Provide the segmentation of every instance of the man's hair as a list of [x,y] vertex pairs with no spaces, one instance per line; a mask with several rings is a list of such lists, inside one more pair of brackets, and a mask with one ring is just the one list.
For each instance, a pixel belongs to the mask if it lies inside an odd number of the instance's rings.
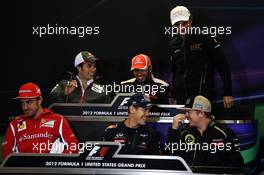
[[203,112],[206,118],[211,118],[211,113],[209,112],[199,111],[195,111],[198,113],[196,114]]
[[[188,22],[190,21],[193,22],[193,15],[191,14],[188,20],[189,21],[185,21]],[[176,25],[175,23],[173,26]]]
[[209,112],[204,112],[206,117],[209,118],[211,118],[211,113]]
[[84,62],[81,63],[77,66],[75,70],[75,74],[78,74],[79,70],[78,72],[78,68],[79,66],[82,70],[84,64],[86,63]]
[[83,61],[82,63],[81,63],[76,67],[83,67],[84,63]]
[[79,64],[79,66],[78,64],[74,70],[74,74],[77,75],[78,75],[79,71],[78,72],[78,67],[81,67],[82,69],[84,62],[83,62]]

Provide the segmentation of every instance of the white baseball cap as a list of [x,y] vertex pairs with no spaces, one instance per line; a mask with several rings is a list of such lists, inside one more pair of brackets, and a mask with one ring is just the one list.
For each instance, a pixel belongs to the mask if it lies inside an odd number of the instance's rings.
[[181,21],[188,21],[191,15],[190,11],[184,6],[177,6],[173,9],[172,9],[170,13],[171,25],[173,25],[178,22]]
[[76,67],[80,64],[84,62],[94,62],[100,59],[98,57],[97,59],[94,55],[87,51],[82,51],[75,57],[74,66]]
[[192,100],[187,101],[184,108],[180,108],[180,109],[189,111],[192,110],[196,110],[200,111],[209,112],[210,114],[211,110],[211,104],[209,100],[203,96],[200,95],[195,97],[193,102],[190,101]]

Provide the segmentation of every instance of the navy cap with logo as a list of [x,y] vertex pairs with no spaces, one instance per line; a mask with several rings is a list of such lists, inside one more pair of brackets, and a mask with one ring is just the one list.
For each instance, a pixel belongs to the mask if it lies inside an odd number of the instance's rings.
[[130,98],[128,102],[128,106],[136,106],[144,108],[148,108],[148,109],[152,107],[152,104],[148,96],[147,96],[143,94],[136,94],[134,95]]

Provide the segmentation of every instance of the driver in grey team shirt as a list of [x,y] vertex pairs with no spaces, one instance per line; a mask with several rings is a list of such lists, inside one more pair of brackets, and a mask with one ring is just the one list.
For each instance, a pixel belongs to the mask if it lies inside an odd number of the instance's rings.
[[85,51],[81,51],[75,58],[74,65],[78,72],[78,75],[72,75],[71,80],[61,80],[52,90],[49,96],[49,103],[105,103],[110,103],[111,99],[109,94],[107,94],[106,90],[95,78],[97,66],[99,59],[89,52]]

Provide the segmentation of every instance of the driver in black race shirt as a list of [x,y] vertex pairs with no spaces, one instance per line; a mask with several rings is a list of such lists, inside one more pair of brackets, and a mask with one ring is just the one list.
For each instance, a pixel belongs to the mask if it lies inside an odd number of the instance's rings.
[[111,125],[106,128],[104,135],[104,141],[112,141],[121,143],[123,146],[120,152],[122,154],[159,154],[159,143],[160,137],[157,131],[150,127],[146,126],[146,121],[148,117],[150,109],[152,105],[149,99],[145,95],[141,94],[134,94],[128,102],[128,118],[121,123],[115,125]]

